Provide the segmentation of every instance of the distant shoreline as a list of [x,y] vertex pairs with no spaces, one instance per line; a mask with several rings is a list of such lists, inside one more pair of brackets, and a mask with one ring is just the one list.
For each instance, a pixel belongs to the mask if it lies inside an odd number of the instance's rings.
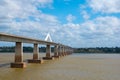
[[[72,53],[75,54],[120,54],[120,53]],[[0,52],[0,54],[15,54],[15,52]],[[33,52],[23,52],[23,54],[33,54]],[[39,54],[45,54],[47,53],[39,52]],[[53,52],[52,54],[54,54]]]
[[[113,53],[119,54],[120,52],[120,47],[97,47],[95,48],[72,48],[74,49],[74,53],[80,53],[84,54],[82,53],[87,54],[85,53],[94,54],[92,53],[96,54],[95,53],[99,54],[97,53],[101,54],[99,53],[111,54],[115,54]],[[0,53],[4,53],[2,52],[7,53],[14,53],[15,51],[15,46],[9,46],[11,47],[5,46],[1,47],[0,48]],[[23,47],[23,52],[26,53],[32,53],[33,51],[33,47]],[[45,53],[46,51],[46,47],[39,47],[40,54],[41,53]],[[51,47],[51,52],[54,52],[54,47]]]
[[120,53],[120,47],[97,47],[95,48],[74,48],[74,53]]

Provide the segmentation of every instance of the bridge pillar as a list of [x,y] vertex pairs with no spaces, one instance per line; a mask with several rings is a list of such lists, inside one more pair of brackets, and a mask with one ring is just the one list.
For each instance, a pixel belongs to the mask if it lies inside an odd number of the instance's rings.
[[43,63],[43,60],[41,59],[39,59],[39,51],[38,44],[34,44],[33,55],[33,59],[29,60],[28,59],[28,63]]
[[61,57],[58,55],[58,45],[55,45],[54,48],[54,56],[52,57],[59,58]]
[[63,55],[63,47],[61,45],[60,51],[62,57]]
[[62,56],[65,56],[65,48],[66,47],[62,46]]
[[65,56],[67,55],[66,51],[66,47],[64,48],[65,52],[64,50],[65,54],[64,52]]
[[58,54],[61,58],[62,54],[62,46],[59,46],[58,50],[59,48],[58,53]]
[[69,47],[68,49],[68,53],[69,55],[73,53],[73,49]]
[[64,51],[65,57],[67,55],[66,51],[66,47],[64,47]]
[[37,60],[39,57],[39,51],[38,44],[34,44],[33,56],[33,60]]
[[61,50],[60,51],[62,57],[63,55],[63,47],[61,45]]
[[69,51],[67,46],[66,50],[66,54],[69,55]]
[[68,53],[70,56],[70,48],[68,48]]
[[20,42],[16,42],[15,53],[15,62],[13,63],[11,63],[11,68],[22,68],[26,67],[26,65],[23,61],[23,50],[22,43]]
[[51,56],[51,49],[50,45],[46,45],[46,57],[43,57],[43,59],[48,60],[53,60],[55,58]]
[[59,45],[58,48],[58,56],[62,57],[61,56],[60,49],[61,49]]

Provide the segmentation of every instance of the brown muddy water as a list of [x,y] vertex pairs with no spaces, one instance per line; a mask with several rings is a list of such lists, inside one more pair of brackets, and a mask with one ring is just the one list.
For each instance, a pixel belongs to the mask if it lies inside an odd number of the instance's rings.
[[[12,68],[11,69],[9,64],[14,61],[14,55],[13,53],[7,54],[9,53],[0,53],[0,80],[120,80],[120,54],[74,54],[60,58],[61,59],[57,59],[50,61],[46,61],[42,64],[28,64],[27,62],[27,67],[23,69]],[[25,54],[24,55],[24,60],[28,59],[32,59],[32,54],[27,53]],[[45,56],[45,54],[41,54],[40,56]]]

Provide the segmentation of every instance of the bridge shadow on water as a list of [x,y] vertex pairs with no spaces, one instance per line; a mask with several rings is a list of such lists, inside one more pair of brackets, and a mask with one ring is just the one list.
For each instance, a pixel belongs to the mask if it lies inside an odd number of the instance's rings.
[[[10,67],[10,65],[12,62],[8,63],[0,63],[0,68],[6,67]],[[27,63],[28,59],[24,60],[22,61]]]
[[4,64],[0,64],[0,68],[9,66],[11,64],[9,63],[2,63]]

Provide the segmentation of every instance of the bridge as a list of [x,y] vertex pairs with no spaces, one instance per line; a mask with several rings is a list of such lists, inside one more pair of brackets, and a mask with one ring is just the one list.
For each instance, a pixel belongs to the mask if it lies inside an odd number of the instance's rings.
[[[15,42],[15,54],[14,63],[12,63],[10,64],[11,68],[23,68],[27,66],[25,62],[23,62],[23,48],[22,43],[29,43],[34,45],[33,52],[33,59],[29,59],[28,62],[29,63],[40,63],[40,64],[44,62],[44,60],[54,60],[54,58],[59,58],[63,56],[65,56],[71,54],[72,54],[73,50],[72,47],[58,43],[46,41],[38,39],[31,38],[20,36],[8,34],[2,33],[0,33],[0,41],[13,42]],[[46,45],[46,56],[41,59],[39,57],[39,48],[38,46],[39,44]],[[54,54],[52,57],[51,52],[51,46],[54,46]]]

